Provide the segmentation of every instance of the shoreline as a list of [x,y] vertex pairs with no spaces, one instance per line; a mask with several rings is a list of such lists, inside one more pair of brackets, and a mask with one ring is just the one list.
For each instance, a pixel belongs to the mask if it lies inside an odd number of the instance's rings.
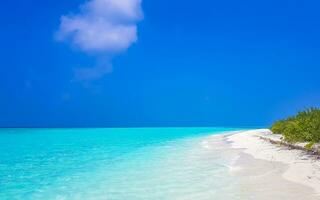
[[245,131],[229,132],[219,136],[211,136],[208,140],[213,148],[224,146],[221,151],[238,151],[233,156],[226,154],[226,158],[230,158],[230,173],[239,179],[239,187],[249,194],[253,194],[253,199],[320,199],[320,161],[313,156],[309,155],[306,151],[297,149],[290,149],[289,147],[272,143],[263,137],[273,134],[267,129],[258,129]]

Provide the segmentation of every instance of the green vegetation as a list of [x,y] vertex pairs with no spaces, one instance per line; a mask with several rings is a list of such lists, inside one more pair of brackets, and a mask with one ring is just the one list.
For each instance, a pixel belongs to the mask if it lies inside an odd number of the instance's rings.
[[284,120],[280,120],[275,122],[271,127],[271,131],[276,134],[282,134],[287,142],[310,142],[305,147],[311,149],[314,144],[320,142],[320,108],[311,108],[300,112],[296,115],[288,118]]
[[305,148],[308,150],[312,150],[312,148],[315,143],[316,142],[309,142],[309,143],[305,145]]

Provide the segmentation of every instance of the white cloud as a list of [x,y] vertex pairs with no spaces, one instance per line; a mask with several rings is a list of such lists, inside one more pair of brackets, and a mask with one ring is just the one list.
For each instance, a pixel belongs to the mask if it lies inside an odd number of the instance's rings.
[[[59,41],[68,41],[78,48],[87,53],[93,53],[99,55],[99,56],[110,57],[129,48],[137,39],[137,22],[142,19],[142,15],[141,0],[90,0],[80,6],[79,13],[75,14],[62,16],[60,26],[56,36]],[[87,77],[100,77],[100,75],[92,76],[93,75]],[[109,70],[101,70],[103,73]],[[88,71],[89,75],[92,72]]]
[[85,52],[101,52],[116,53],[127,49],[131,44],[137,40],[137,27],[136,23],[142,18],[141,0],[92,0],[80,6],[80,13],[73,15],[62,16],[59,30],[56,37],[60,40],[70,40],[75,45]]

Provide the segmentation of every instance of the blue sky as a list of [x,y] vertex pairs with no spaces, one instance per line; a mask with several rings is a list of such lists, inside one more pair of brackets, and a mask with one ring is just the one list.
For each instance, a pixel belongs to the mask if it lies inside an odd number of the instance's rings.
[[[319,1],[277,0],[259,1],[251,0],[239,1],[233,0],[219,1],[207,0],[189,1],[155,0],[149,1],[123,0],[120,7],[103,7],[114,0],[94,0],[87,2],[82,0],[52,1],[35,0],[31,2],[23,0],[3,0],[0,9],[0,20],[1,24],[0,39],[1,46],[0,53],[0,126],[25,127],[110,126],[268,126],[274,120],[286,116],[306,107],[320,105],[320,5]],[[118,38],[110,40],[110,34]]]

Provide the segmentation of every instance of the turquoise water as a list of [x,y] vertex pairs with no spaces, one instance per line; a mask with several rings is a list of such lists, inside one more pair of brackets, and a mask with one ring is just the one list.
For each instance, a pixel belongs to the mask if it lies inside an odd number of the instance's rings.
[[203,138],[211,134],[218,134],[235,129],[217,128],[153,128],[91,129],[0,129],[0,200],[22,199],[26,200],[77,199],[81,200],[100,199],[110,200],[171,199],[209,199],[216,196],[219,192],[219,188],[230,186],[228,178],[223,176],[228,169],[223,164],[223,158],[217,157],[205,148],[201,142]]

